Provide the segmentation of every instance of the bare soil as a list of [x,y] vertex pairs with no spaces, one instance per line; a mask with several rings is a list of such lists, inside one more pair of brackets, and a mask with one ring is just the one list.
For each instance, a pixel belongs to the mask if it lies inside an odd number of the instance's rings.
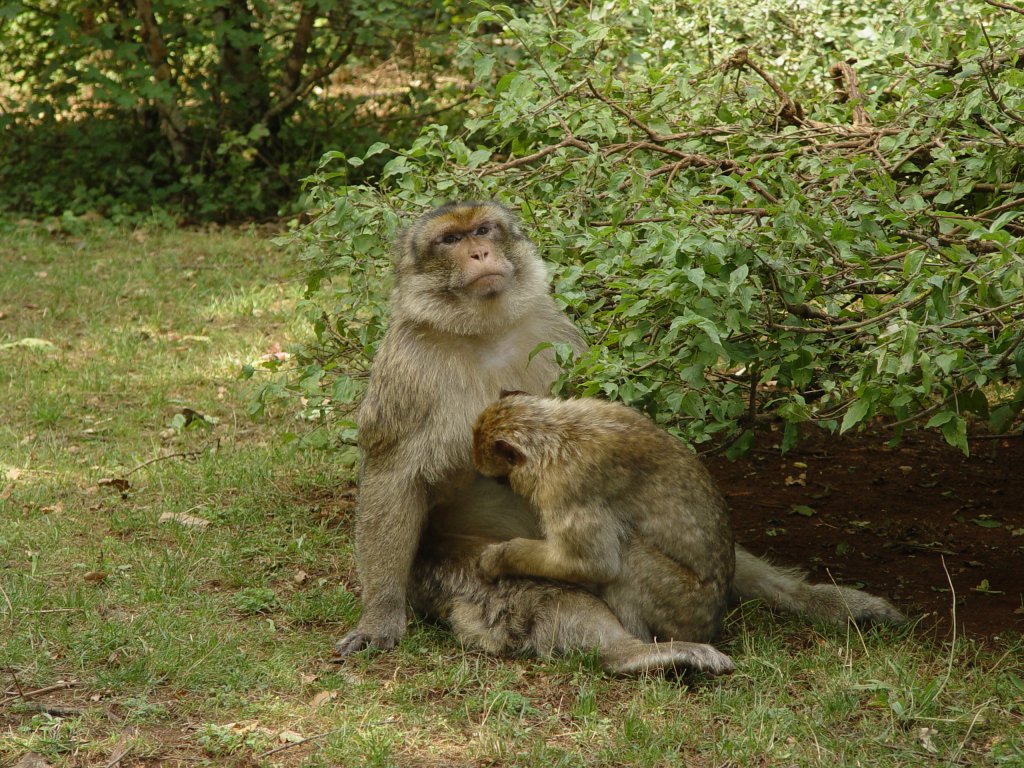
[[717,456],[707,462],[733,508],[737,540],[758,555],[767,555],[776,564],[800,566],[816,581],[837,581],[889,597],[904,611],[944,638],[950,634],[955,619],[957,634],[989,639],[1009,632],[1024,633],[1024,438],[972,438],[970,458],[947,445],[939,434],[912,432],[897,446],[887,444],[891,436],[880,432],[838,437],[817,430],[806,434],[797,447],[782,457],[772,438],[759,440],[763,447],[734,462]]

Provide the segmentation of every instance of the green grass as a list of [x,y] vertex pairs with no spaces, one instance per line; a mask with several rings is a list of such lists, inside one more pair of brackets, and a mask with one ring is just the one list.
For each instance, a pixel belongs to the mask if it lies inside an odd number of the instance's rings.
[[[1017,637],[982,646],[961,640],[951,647],[907,630],[848,635],[777,620],[750,606],[734,612],[722,645],[737,660],[738,672],[719,681],[616,680],[603,677],[589,653],[551,661],[495,659],[461,648],[443,628],[417,624],[397,652],[330,665],[329,646],[358,616],[350,536],[352,468],[333,454],[289,449],[278,436],[297,429],[292,414],[275,412],[253,421],[246,412],[254,384],[237,378],[242,365],[306,332],[294,309],[302,291],[291,275],[294,263],[261,232],[125,230],[92,227],[70,232],[9,223],[0,227],[0,689],[0,765],[12,764],[32,750],[56,765],[104,765],[122,745],[131,748],[119,765],[574,766],[870,765],[1024,765],[1024,647]],[[63,683],[69,686],[26,701],[12,694]],[[204,527],[160,520],[168,512],[207,521]],[[210,418],[181,426],[184,407]],[[312,741],[267,755],[299,736]],[[126,489],[100,482],[125,477]]]

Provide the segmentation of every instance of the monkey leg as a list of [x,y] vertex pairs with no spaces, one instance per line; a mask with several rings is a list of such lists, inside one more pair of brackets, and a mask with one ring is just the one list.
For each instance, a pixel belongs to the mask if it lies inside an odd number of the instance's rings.
[[[716,571],[723,574],[721,578],[701,580],[694,571],[669,557],[653,546],[635,540],[625,554],[621,577],[604,586],[598,593],[627,630],[638,638],[649,640],[706,643],[717,637],[727,607],[730,566]],[[722,558],[730,556],[728,549]]]
[[905,616],[885,599],[856,589],[828,584],[810,584],[799,571],[777,567],[763,559],[757,557],[736,545],[736,570],[731,591],[732,601],[759,599],[773,609],[804,615],[813,620],[844,626],[849,619],[857,623],[899,624],[907,620]]
[[603,601],[580,588],[524,579],[508,578],[492,582],[483,577],[475,565],[475,558],[462,557],[437,560],[419,559],[414,574],[412,593],[414,611],[445,620],[464,644],[501,656],[535,655],[548,656],[572,650],[598,650],[603,668],[610,674],[628,676],[657,672],[681,673],[689,670],[715,674],[730,672],[734,667],[730,658],[709,645],[684,642],[647,643],[630,634]]

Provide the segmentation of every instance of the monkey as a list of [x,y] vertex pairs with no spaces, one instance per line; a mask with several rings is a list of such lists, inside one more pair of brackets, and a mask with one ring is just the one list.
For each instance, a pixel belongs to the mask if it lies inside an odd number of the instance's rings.
[[[642,414],[623,405],[594,399],[543,398],[507,391],[477,417],[473,434],[473,459],[477,470],[486,476],[507,479],[512,491],[528,500],[539,516],[543,539],[517,538],[486,546],[480,556],[481,568],[488,577],[527,576],[591,586],[632,635],[648,641],[690,640],[704,665],[719,652],[706,644],[718,634],[727,605],[735,564],[733,535],[727,504],[711,477],[692,452]],[[706,671],[732,671],[732,662],[722,654],[717,667],[694,665]]]
[[[612,674],[636,674],[690,665],[693,655],[667,644],[646,643],[628,632],[607,604],[581,586],[514,578],[488,580],[478,566],[482,548],[511,538],[541,538],[536,512],[509,488],[476,472],[472,460],[472,427],[477,415],[505,389],[546,396],[561,370],[550,345],[566,344],[579,354],[586,347],[579,332],[553,298],[543,260],[509,209],[495,202],[466,201],[443,204],[404,229],[395,240],[395,282],[391,298],[389,326],[372,363],[367,390],[356,414],[361,460],[354,538],[363,612],[356,626],[334,645],[338,659],[367,648],[393,649],[406,630],[408,605],[415,613],[447,622],[463,643],[498,655],[549,654],[572,649],[597,649],[603,667]],[[730,600],[761,599],[770,606],[845,625],[846,620],[893,622],[903,617],[886,600],[851,589],[808,584],[797,574],[777,568],[738,547]]]

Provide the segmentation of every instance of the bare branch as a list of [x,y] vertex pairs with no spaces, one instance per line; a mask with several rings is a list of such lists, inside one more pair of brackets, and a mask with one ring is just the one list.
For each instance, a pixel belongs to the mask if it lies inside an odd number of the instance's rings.
[[857,76],[852,66],[856,59],[851,59],[844,62],[837,62],[830,67],[829,71],[837,96],[841,102],[848,102],[853,104],[852,124],[856,128],[862,129],[871,127],[871,121],[863,107],[863,96],[859,89]]
[[1007,3],[999,2],[996,0],[984,0],[984,2],[990,6],[1006,10],[1012,11],[1012,12],[1024,15],[1024,7],[1019,6]]

